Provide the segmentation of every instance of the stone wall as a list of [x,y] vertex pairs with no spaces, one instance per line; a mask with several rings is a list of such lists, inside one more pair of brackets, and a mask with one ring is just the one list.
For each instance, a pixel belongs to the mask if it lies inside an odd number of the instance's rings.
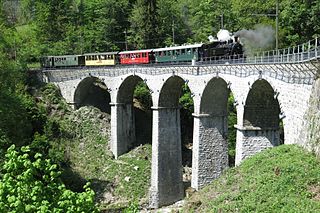
[[316,153],[316,155],[320,157],[320,78],[318,78],[313,85],[311,97],[310,96],[309,108],[304,118],[305,118],[304,127],[305,128],[301,135],[301,138],[306,138],[307,143],[305,144],[301,144],[304,146],[308,149]]

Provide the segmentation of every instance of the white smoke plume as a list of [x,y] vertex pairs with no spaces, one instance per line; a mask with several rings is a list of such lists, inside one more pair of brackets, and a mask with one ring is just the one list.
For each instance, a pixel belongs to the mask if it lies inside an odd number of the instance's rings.
[[245,30],[245,29],[238,31],[234,34],[234,36],[238,36],[243,44],[246,52],[252,52],[258,50],[265,50],[274,47],[275,35],[275,31],[272,26],[258,26],[253,30]]
[[219,41],[227,41],[231,39],[231,34],[228,30],[222,29],[221,28],[217,34],[217,37]]

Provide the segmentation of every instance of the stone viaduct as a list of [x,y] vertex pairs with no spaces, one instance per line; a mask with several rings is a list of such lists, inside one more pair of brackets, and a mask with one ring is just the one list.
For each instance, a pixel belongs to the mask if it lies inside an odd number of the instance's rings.
[[131,145],[135,141],[133,101],[133,92],[136,85],[139,81],[144,81],[150,89],[153,104],[152,109],[152,163],[150,197],[150,206],[156,208],[163,205],[170,204],[184,197],[184,192],[182,178],[180,113],[178,102],[182,85],[187,84],[192,93],[194,104],[194,111],[192,173],[191,186],[197,190],[218,177],[228,166],[227,123],[227,103],[229,92],[233,94],[237,111],[236,166],[244,159],[264,149],[279,145],[279,121],[282,120],[284,132],[284,144],[305,144],[305,139],[300,136],[304,121],[303,117],[308,107],[308,103],[317,70],[317,57],[306,60],[295,60],[294,62],[280,61],[269,63],[255,60],[255,63],[230,64],[206,64],[155,66],[142,66],[84,69],[69,69],[43,70],[46,81],[55,83],[61,90],[63,97],[77,108],[81,106],[83,100],[87,95],[91,85],[98,80],[104,82],[110,94],[111,116],[111,149],[116,157],[128,151]]

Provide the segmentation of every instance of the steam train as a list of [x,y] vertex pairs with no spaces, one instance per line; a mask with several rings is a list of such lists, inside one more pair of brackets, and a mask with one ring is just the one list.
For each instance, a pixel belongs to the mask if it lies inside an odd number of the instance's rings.
[[235,37],[235,42],[232,40],[222,42],[220,41],[216,41],[206,44],[201,43],[197,44],[177,46],[161,48],[127,51],[113,52],[91,53],[80,55],[49,56],[42,57],[40,61],[42,68],[48,69],[53,68],[65,68],[82,66],[89,67],[102,66],[129,65],[146,64],[155,63],[159,64],[166,63],[174,63],[191,62],[192,60],[204,62],[208,60],[221,59],[235,59],[243,57],[243,48],[239,41]]

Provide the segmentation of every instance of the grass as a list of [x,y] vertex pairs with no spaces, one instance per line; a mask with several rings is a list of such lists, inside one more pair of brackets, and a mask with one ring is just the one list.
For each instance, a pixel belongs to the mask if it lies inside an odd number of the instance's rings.
[[[81,109],[72,113],[69,118],[71,121],[67,131],[75,133],[75,137],[63,142],[65,145],[64,150],[66,150],[67,160],[69,165],[66,172],[68,175],[73,174],[73,178],[69,179],[69,185],[73,185],[75,191],[86,180],[92,182],[92,188],[96,193],[96,197],[101,209],[121,209],[129,205],[129,203],[141,203],[146,202],[147,193],[150,185],[151,167],[151,145],[149,144],[139,146],[115,160],[110,150],[109,146],[108,129],[110,124],[106,124],[105,120],[97,119],[97,115],[100,113],[98,109],[92,108],[90,114],[85,111],[91,108],[81,108]],[[80,183],[76,178],[83,179]]]
[[284,145],[264,151],[246,160],[238,167],[230,169],[221,177],[215,181],[210,185],[192,196],[188,201],[184,209],[185,212],[309,212],[320,212],[320,167],[319,160],[312,154],[308,153],[300,147],[293,145]]
[[83,107],[75,111],[71,110],[60,96],[55,86],[48,84],[42,91],[42,102],[38,104],[48,112],[50,124],[46,126],[46,134],[51,140],[51,146],[50,155],[63,166],[64,170],[62,178],[67,187],[75,191],[81,191],[83,186],[87,181],[91,182],[91,188],[96,192],[96,201],[102,210],[109,209],[120,209],[119,211],[130,205],[138,205],[147,202],[147,195],[150,184],[151,170],[151,145],[147,144],[136,147],[127,153],[115,160],[109,148],[110,122],[110,115],[102,112],[98,109],[93,107]]

